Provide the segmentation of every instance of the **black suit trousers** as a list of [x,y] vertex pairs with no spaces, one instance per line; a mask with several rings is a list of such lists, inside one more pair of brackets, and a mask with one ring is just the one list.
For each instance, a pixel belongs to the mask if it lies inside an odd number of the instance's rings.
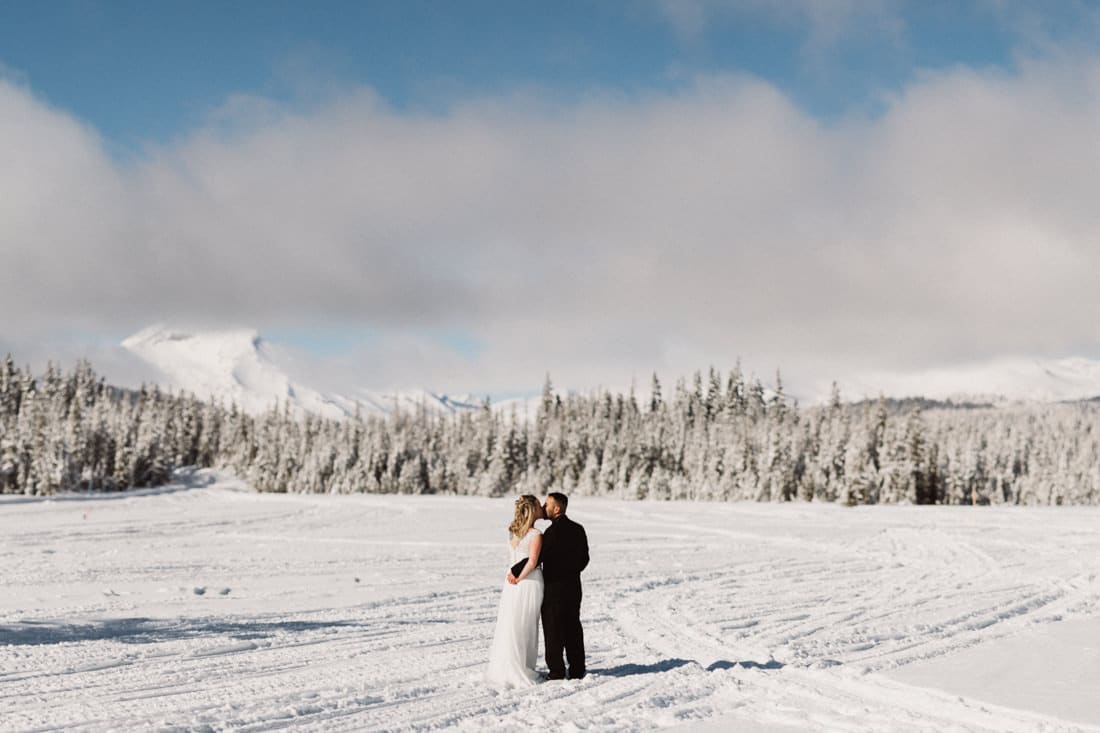
[[[547,583],[541,610],[545,647],[545,657],[551,679],[571,678],[578,679],[585,676],[586,670],[583,631],[580,620],[580,610],[582,595],[579,579],[574,583]],[[565,659],[568,659],[568,676],[566,672]]]

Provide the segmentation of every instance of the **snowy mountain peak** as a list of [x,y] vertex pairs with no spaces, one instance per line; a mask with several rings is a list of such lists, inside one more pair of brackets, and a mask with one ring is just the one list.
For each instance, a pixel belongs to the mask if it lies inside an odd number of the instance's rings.
[[122,346],[147,362],[161,372],[171,387],[194,393],[200,397],[221,399],[226,402],[234,402],[248,412],[259,413],[277,404],[288,404],[292,410],[313,412],[329,417],[340,417],[349,413],[348,406],[341,400],[293,382],[271,357],[262,338],[256,330],[249,329],[197,332],[187,332],[158,325],[143,330],[123,341]]
[[186,352],[191,349],[198,349],[193,354],[196,358],[203,359],[215,355],[222,360],[247,359],[261,353],[263,349],[263,341],[258,331],[251,329],[242,329],[201,332],[192,332],[177,330],[161,325],[153,325],[129,337],[122,342],[122,346],[139,355],[150,355],[160,351],[181,351]]
[[366,415],[425,409],[431,412],[447,413],[480,408],[481,401],[471,395],[457,397],[428,390],[413,390],[398,392],[381,392],[363,389],[349,395],[327,393],[293,380],[279,364],[278,351],[269,347],[258,331],[251,329],[234,329],[196,332],[155,325],[142,330],[121,342],[124,348],[155,368],[171,388],[193,393],[201,398],[219,399],[226,403],[235,402],[241,409],[254,414],[266,411],[276,404],[286,404],[299,415],[307,412],[333,418],[355,415],[357,403],[361,414]]

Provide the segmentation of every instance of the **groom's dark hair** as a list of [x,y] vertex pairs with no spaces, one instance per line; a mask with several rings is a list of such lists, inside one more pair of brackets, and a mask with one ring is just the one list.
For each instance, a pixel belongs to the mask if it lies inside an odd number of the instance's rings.
[[561,506],[563,512],[567,511],[568,500],[567,496],[559,492],[553,492],[547,495],[551,498],[554,498],[557,503]]

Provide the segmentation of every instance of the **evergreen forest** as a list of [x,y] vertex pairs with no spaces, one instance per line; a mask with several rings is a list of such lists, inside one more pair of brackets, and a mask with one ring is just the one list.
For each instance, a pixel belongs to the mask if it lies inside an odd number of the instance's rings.
[[725,374],[713,368],[667,388],[654,377],[644,398],[628,393],[559,394],[547,379],[536,414],[526,415],[489,406],[442,415],[426,409],[340,419],[295,414],[284,404],[260,415],[246,414],[236,407],[147,386],[135,391],[111,387],[84,361],[67,372],[51,364],[41,376],[15,366],[10,355],[0,367],[0,493],[44,495],[67,491],[117,491],[165,484],[180,467],[217,467],[266,492],[447,494],[491,496],[552,491],[635,500],[820,501],[848,504],[1100,504],[1100,404],[1093,402],[991,406],[877,401],[846,403],[835,389],[829,405],[801,407],[785,396],[780,376],[768,387],[736,368]]

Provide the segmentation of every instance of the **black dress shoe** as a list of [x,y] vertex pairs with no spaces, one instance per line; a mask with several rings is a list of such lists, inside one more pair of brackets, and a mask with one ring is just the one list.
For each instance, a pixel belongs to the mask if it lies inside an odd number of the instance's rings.
[[545,679],[549,681],[558,680],[565,680],[565,675],[558,674],[554,674],[550,673],[545,676]]
[[568,679],[583,679],[586,675],[586,671],[580,671],[578,674],[571,671],[568,676]]

